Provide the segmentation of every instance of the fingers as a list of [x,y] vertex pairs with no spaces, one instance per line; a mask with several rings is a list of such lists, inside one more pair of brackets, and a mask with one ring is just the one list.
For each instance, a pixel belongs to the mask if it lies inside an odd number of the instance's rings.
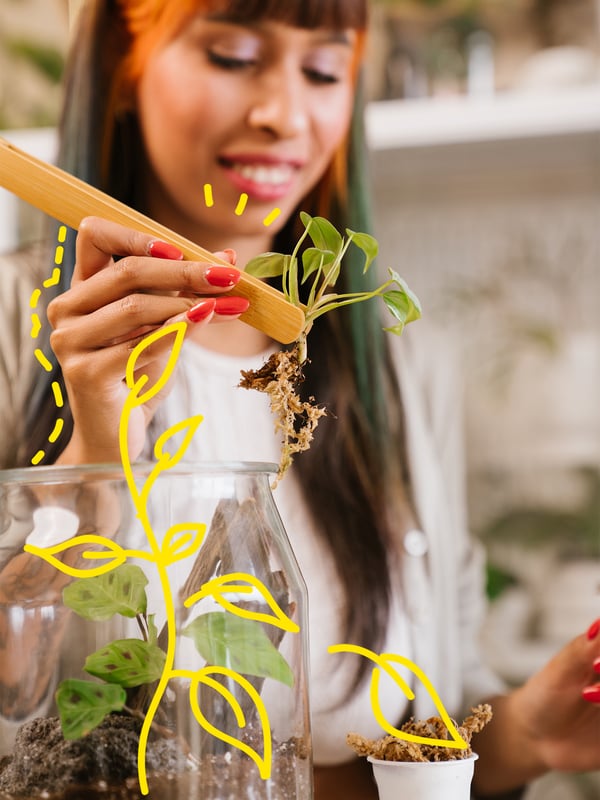
[[[138,323],[136,310],[145,306],[139,298],[141,294],[186,297],[186,301],[178,305],[165,303],[161,319],[149,318],[143,324],[160,324],[179,313],[183,313],[203,295],[218,295],[232,290],[240,279],[240,271],[233,266],[237,257],[233,250],[220,251],[216,256],[228,261],[232,266],[185,261],[179,249],[170,244],[105,220],[89,217],[82,222],[77,241],[77,263],[71,289],[54,300],[49,306],[48,317],[53,328],[66,325],[75,318],[92,314],[104,308],[103,323],[114,325],[120,337],[122,333],[118,318],[111,318],[111,312],[134,310],[133,319]],[[124,256],[115,262],[112,254]],[[153,305],[146,304],[146,308],[157,308]],[[233,315],[232,310],[223,313]],[[123,300],[122,308],[117,304]]]
[[[583,699],[591,703],[600,704],[600,682],[586,686],[582,691],[582,695]],[[600,640],[600,619],[596,619],[592,624],[586,633],[585,639],[589,642],[594,643]],[[600,674],[600,657],[596,657],[592,664],[592,670],[596,673]]]
[[82,220],[80,224],[76,242],[76,264],[73,277],[73,285],[88,278],[113,263],[113,256],[139,255],[150,255],[150,244],[156,237],[126,228],[116,223],[95,217],[87,217]]

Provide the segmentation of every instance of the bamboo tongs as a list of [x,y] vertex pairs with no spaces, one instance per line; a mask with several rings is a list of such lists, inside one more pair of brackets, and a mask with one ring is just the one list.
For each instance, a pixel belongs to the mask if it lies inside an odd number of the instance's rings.
[[[230,266],[208,251],[70,174],[23,151],[0,137],[0,185],[55,219],[75,229],[86,216],[98,216],[144,232],[177,246],[187,259]],[[304,314],[302,309],[289,303],[281,292],[243,271],[234,292],[250,300],[250,308],[240,317],[243,321],[263,332],[280,343],[289,343],[297,339],[304,325]]]

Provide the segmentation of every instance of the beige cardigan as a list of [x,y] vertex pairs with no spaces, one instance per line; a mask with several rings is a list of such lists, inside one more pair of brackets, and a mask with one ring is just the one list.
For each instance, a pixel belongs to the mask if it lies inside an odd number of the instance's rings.
[[[16,463],[19,446],[23,443],[26,435],[23,411],[34,371],[43,369],[34,358],[34,351],[40,344],[32,336],[32,314],[38,313],[43,324],[45,317],[43,309],[47,293],[42,284],[51,275],[53,267],[51,249],[45,245],[39,244],[15,254],[0,255],[0,322],[1,326],[0,345],[0,468],[13,467]],[[35,311],[30,306],[33,291],[39,288],[42,292]]]

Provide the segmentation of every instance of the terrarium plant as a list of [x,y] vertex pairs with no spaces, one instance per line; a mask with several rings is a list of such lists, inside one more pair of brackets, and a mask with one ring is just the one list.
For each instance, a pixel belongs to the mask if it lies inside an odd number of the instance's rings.
[[[290,349],[275,352],[261,369],[242,372],[241,387],[268,393],[275,420],[275,428],[283,437],[282,450],[278,478],[282,476],[290,465],[295,453],[308,449],[319,419],[328,412],[313,399],[302,400],[297,392],[303,381],[303,367],[308,359],[308,336],[316,319],[341,307],[380,297],[393,318],[393,323],[384,330],[399,335],[407,324],[421,316],[420,302],[396,271],[390,268],[388,279],[372,291],[337,293],[335,287],[343,266],[343,260],[350,247],[358,248],[364,256],[364,274],[370,269],[378,253],[378,242],[371,235],[346,229],[344,236],[327,219],[300,212],[304,230],[291,254],[264,253],[248,263],[246,271],[261,279],[281,278],[283,293],[291,304],[303,307],[305,314],[305,325],[299,337]],[[301,288],[306,285],[307,298],[304,303],[300,300]],[[311,246],[303,246],[308,239]]]

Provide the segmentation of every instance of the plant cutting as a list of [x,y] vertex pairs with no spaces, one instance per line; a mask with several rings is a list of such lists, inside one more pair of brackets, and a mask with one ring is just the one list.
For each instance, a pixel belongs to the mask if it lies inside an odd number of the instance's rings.
[[[304,379],[303,368],[308,359],[308,334],[318,318],[339,308],[373,299],[380,298],[392,316],[394,322],[384,330],[400,336],[407,324],[421,317],[421,307],[418,299],[397,272],[389,268],[389,279],[373,290],[353,293],[336,293],[335,287],[341,272],[343,260],[350,247],[358,248],[364,256],[363,274],[368,272],[378,253],[378,242],[371,235],[346,229],[344,236],[326,219],[300,212],[304,230],[291,254],[265,253],[250,261],[245,270],[260,279],[281,278],[283,294],[292,305],[304,308],[305,322],[302,332],[290,349],[274,353],[260,369],[243,371],[240,386],[264,392],[269,396],[271,409],[275,417],[275,429],[283,436],[282,449],[277,480],[281,478],[291,464],[295,454],[308,449],[319,421],[327,412],[312,398],[303,401],[297,393]],[[301,287],[306,285],[307,301],[301,302]]]

